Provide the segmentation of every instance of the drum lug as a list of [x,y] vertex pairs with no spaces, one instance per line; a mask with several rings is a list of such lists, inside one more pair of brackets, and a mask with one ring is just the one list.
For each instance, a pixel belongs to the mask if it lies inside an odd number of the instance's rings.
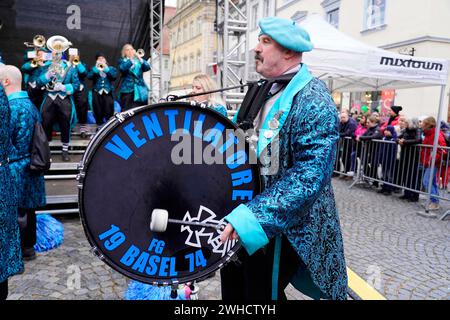
[[123,122],[128,118],[134,115],[134,111],[130,110],[126,111],[120,113],[117,113],[115,116],[121,124]]
[[76,180],[80,182],[82,182],[84,180],[85,174],[84,172],[80,172],[76,177]]
[[100,253],[97,247],[96,248],[95,246],[91,248],[90,252],[95,256],[101,260],[102,260],[103,262],[104,258],[103,254]]

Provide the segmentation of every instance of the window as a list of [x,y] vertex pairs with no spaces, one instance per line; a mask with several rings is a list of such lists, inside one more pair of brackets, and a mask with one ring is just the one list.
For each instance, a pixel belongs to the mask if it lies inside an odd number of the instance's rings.
[[194,28],[194,21],[191,21],[190,26],[190,38],[193,38],[196,34]]
[[363,29],[366,30],[376,28],[381,26],[385,24],[385,16],[386,0],[365,0],[364,23]]
[[201,34],[202,21],[201,17],[198,17],[197,20],[197,31],[196,29],[197,34]]
[[164,69],[167,70],[168,70],[169,66],[169,62],[168,59],[164,59]]
[[327,21],[336,28],[338,28],[339,22],[339,9],[338,9],[331,11],[327,13]]
[[189,69],[188,58],[186,55],[183,60],[183,74],[189,73]]
[[184,24],[183,33],[183,40],[182,40],[183,42],[188,40],[189,38],[188,32],[188,28],[187,23]]
[[190,59],[190,73],[192,73],[196,71],[195,60],[194,56],[195,55],[191,54]]
[[270,1],[268,0],[263,0],[263,17],[268,17],[270,14]]
[[197,64],[196,62],[197,66],[197,71],[201,71],[201,54],[200,50],[197,54]]
[[257,28],[258,26],[258,12],[259,6],[260,5],[256,4],[252,7],[251,12],[251,29],[253,30]]
[[340,1],[342,0],[326,0],[321,3],[321,4],[324,9],[326,14],[326,18],[327,22],[328,22],[335,27],[338,28],[339,24],[339,15]]

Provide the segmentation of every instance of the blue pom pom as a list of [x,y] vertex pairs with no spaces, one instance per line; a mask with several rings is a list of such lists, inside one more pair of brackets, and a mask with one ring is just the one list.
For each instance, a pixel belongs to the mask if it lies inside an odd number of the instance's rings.
[[147,284],[136,281],[130,281],[129,285],[124,297],[125,300],[186,300],[185,294],[183,289],[177,290],[177,296],[175,299],[171,298],[171,286],[160,287]]
[[36,252],[44,252],[52,249],[57,247],[61,245],[64,239],[64,228],[62,224],[58,221],[48,214],[39,214],[36,218],[36,235],[37,239],[35,247]]

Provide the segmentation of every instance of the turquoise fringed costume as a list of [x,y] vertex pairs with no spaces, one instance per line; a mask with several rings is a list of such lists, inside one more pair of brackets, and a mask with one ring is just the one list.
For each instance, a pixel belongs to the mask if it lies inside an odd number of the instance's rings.
[[24,269],[23,268],[22,255],[20,243],[20,237],[17,212],[17,187],[11,174],[8,162],[8,153],[10,150],[10,113],[8,101],[2,86],[0,84],[0,283],[6,281],[10,277]]

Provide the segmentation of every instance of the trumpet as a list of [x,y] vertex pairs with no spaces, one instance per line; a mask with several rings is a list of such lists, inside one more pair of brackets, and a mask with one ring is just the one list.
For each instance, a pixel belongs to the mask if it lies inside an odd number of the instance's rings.
[[39,62],[43,60],[41,59],[33,59],[31,62],[31,67],[35,68],[39,66]]
[[80,63],[80,55],[79,57],[78,55],[74,57],[72,61],[72,64],[76,66],[77,65]]
[[24,42],[25,46],[30,47],[38,48],[42,48],[45,45],[46,41],[45,37],[42,35],[36,35],[35,37],[34,35],[33,41],[32,43],[26,42]]
[[100,69],[98,70],[103,71],[104,70],[106,66],[102,63],[97,63],[96,65],[97,69]]
[[136,56],[139,58],[143,58],[145,54],[145,51],[142,49],[138,49],[136,52]]

